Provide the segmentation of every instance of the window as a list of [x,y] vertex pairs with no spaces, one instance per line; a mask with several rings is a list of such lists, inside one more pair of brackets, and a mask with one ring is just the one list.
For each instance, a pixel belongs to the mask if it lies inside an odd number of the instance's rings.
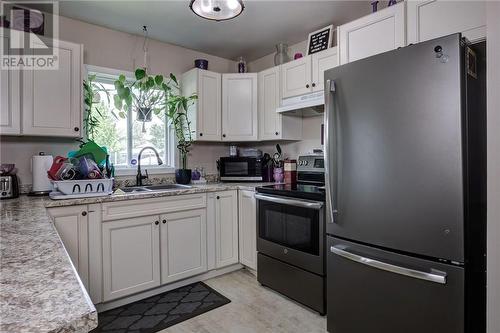
[[[109,99],[105,92],[99,92],[99,108],[100,112],[99,121],[93,140],[98,144],[106,147],[110,156],[110,162],[114,164],[117,175],[134,174],[136,169],[138,154],[145,147],[154,147],[158,152],[163,162],[163,166],[157,166],[157,159],[153,151],[149,149],[144,151],[141,156],[141,166],[152,166],[147,169],[151,173],[171,172],[174,166],[174,159],[172,146],[173,140],[173,132],[170,128],[165,114],[153,115],[151,121],[144,123],[136,119],[137,113],[131,110],[127,110],[125,118],[121,117],[118,110],[114,106],[113,97],[116,92],[114,82],[120,74],[128,74],[123,72],[88,66],[88,73],[96,75],[95,82],[101,84],[109,93]],[[132,72],[127,77],[133,77]]]

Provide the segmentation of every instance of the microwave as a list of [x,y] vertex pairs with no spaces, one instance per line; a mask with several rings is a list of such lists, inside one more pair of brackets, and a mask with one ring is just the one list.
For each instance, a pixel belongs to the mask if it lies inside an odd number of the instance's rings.
[[252,181],[256,182],[263,181],[262,170],[262,163],[260,158],[256,157],[221,157],[219,161],[220,181]]

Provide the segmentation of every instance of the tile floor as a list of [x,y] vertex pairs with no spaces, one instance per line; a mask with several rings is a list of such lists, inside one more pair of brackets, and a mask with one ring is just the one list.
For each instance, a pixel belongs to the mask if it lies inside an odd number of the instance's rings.
[[242,270],[204,281],[210,286],[230,299],[231,303],[203,314],[161,331],[163,333],[185,333],[189,332],[204,333],[265,333],[269,332],[278,333],[290,333],[294,332],[301,333],[326,332],[326,318],[292,301],[269,289],[262,287],[251,273],[246,270]]

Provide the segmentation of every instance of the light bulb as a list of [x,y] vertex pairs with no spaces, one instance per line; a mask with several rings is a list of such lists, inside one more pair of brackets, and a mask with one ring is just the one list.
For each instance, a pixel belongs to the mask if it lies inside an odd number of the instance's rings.
[[227,0],[227,7],[231,10],[236,10],[238,8],[239,4],[237,0]]

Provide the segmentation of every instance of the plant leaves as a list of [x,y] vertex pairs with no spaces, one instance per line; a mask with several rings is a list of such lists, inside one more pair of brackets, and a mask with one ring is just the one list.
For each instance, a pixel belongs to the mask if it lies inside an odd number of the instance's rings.
[[143,69],[141,68],[139,68],[135,70],[135,76],[137,80],[139,80],[143,79],[146,75],[146,71]]
[[119,77],[119,81],[123,83],[125,83],[126,79],[125,75],[121,74]]
[[178,82],[175,75],[172,73],[170,73],[170,79],[176,83],[177,85],[178,83]]
[[114,95],[113,97],[114,101],[114,105],[116,109],[121,110],[123,105],[122,100],[118,95]]
[[160,86],[161,84],[162,86],[163,80],[164,79],[162,75],[156,75],[154,80],[155,80],[156,85]]

